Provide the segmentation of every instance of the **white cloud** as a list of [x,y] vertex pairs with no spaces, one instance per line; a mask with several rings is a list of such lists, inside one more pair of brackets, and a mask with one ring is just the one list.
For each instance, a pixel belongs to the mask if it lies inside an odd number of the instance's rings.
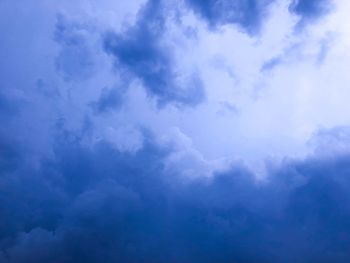
[[[122,151],[136,151],[141,145],[137,130],[129,127],[146,127],[161,137],[172,127],[177,127],[191,142],[191,146],[187,146],[173,157],[174,162],[186,162],[193,157],[186,165],[190,169],[194,166],[220,159],[241,159],[256,168],[267,158],[301,157],[311,151],[306,141],[320,128],[329,128],[340,125],[350,125],[350,117],[348,113],[350,69],[350,30],[348,26],[350,6],[347,0],[337,1],[337,9],[327,16],[310,24],[301,32],[295,32],[294,27],[298,18],[288,12],[288,0],[281,0],[271,6],[270,15],[264,24],[260,36],[250,37],[233,26],[225,26],[211,32],[203,22],[191,13],[182,13],[182,22],[171,23],[163,41],[176,55],[178,73],[185,76],[197,71],[204,82],[207,100],[195,108],[180,108],[169,105],[162,109],[157,108],[155,102],[147,96],[138,81],[134,81],[126,94],[127,101],[121,110],[103,115],[91,115],[90,103],[98,98],[105,87],[124,85],[116,72],[112,70],[112,61],[103,52],[99,36],[107,30],[119,31],[126,24],[132,24],[137,12],[144,1],[117,2],[108,0],[102,2],[82,1],[75,2],[56,2],[49,7],[43,2],[37,5],[36,12],[48,23],[32,24],[31,36],[23,35],[32,41],[26,42],[31,54],[27,54],[20,60],[28,71],[20,70],[21,80],[16,80],[16,86],[26,87],[25,83],[35,82],[37,77],[43,77],[44,83],[55,83],[62,96],[56,104],[40,114],[52,118],[52,111],[65,118],[67,127],[76,131],[89,113],[95,127],[96,136],[113,141]],[[52,62],[59,51],[52,38],[57,13],[64,13],[68,18],[91,27],[87,38],[90,42],[89,46],[95,57],[97,70],[91,79],[85,79],[78,83],[65,83],[54,71]],[[264,64],[273,58],[280,58],[273,69],[260,71]],[[42,50],[36,39],[43,40],[48,49]],[[15,14],[24,12],[23,21],[31,15],[18,8]],[[27,63],[36,60],[36,66],[30,67]],[[21,24],[14,24],[15,28],[21,28]],[[7,36],[4,41],[12,40]],[[41,10],[46,12],[43,17]]]

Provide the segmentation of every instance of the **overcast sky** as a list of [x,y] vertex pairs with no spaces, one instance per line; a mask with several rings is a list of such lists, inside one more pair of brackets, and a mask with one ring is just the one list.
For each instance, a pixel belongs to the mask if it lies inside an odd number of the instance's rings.
[[99,0],[0,0],[0,263],[35,262],[121,262],[154,263],[219,262],[350,262],[350,250],[350,0]]

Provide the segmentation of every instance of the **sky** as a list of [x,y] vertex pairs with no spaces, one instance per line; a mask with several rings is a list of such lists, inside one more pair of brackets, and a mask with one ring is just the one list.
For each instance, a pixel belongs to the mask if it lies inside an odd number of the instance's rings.
[[350,2],[345,0],[107,0],[0,0],[0,263],[218,263],[263,263],[350,262],[350,257],[350,26]]

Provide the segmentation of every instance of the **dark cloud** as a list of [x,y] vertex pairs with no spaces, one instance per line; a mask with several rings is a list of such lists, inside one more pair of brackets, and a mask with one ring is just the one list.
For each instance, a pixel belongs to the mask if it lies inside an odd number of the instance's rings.
[[[32,82],[26,80],[23,72],[14,70],[22,63],[21,57],[15,57],[16,63],[10,67],[17,79],[23,79],[23,86],[31,87],[26,94],[10,87],[21,87],[22,82],[10,83],[5,73],[1,75],[2,88],[0,97],[0,263],[79,263],[112,262],[134,263],[241,262],[350,262],[350,179],[349,128],[343,128],[319,132],[315,143],[320,147],[315,155],[304,160],[290,160],[268,170],[267,182],[257,183],[252,172],[242,165],[236,165],[225,171],[216,173],[212,178],[197,177],[186,181],[178,173],[183,168],[165,165],[174,149],[157,144],[158,138],[143,130],[143,148],[135,152],[123,152],[103,139],[93,145],[89,137],[96,128],[88,115],[80,128],[76,116],[76,106],[62,105],[62,110],[68,113],[50,112],[49,104],[60,104],[60,92],[39,76],[48,74],[33,74]],[[158,2],[151,0],[140,13],[137,23],[123,34],[110,34],[104,39],[106,51],[116,58],[116,65],[140,79],[148,92],[162,103],[176,103],[194,105],[202,99],[203,93],[198,76],[193,75],[193,89],[183,91],[175,85],[172,54],[161,45],[164,17]],[[86,30],[60,21],[56,29],[56,40],[69,55],[63,61],[71,56],[78,61],[85,56]],[[89,75],[90,63],[84,64],[84,57],[80,63],[68,61],[68,69],[63,62],[58,69],[71,80],[80,80]],[[103,91],[93,107],[98,113],[120,107],[119,93],[111,89]],[[66,127],[65,120],[75,123],[73,128]],[[46,96],[39,100],[35,90]],[[45,118],[39,118],[38,113],[43,113]],[[23,26],[26,32],[33,33]]]
[[91,103],[91,105],[93,109],[96,113],[105,113],[112,110],[116,110],[120,108],[122,105],[124,100],[123,97],[124,94],[122,90],[117,88],[113,88],[109,89],[108,88],[104,88],[101,93],[100,97],[99,98],[96,102]]
[[148,94],[157,98],[159,105],[163,105],[169,103],[192,106],[199,104],[204,98],[204,89],[201,81],[199,77],[196,73],[190,75],[190,77],[181,84],[178,79],[180,77],[176,70],[174,57],[170,47],[162,44],[166,23],[167,16],[165,8],[160,0],[149,0],[139,13],[136,23],[121,34],[111,33],[106,34],[104,38],[104,47],[106,52],[115,58],[115,64],[116,68],[126,74],[130,74],[141,80]]
[[306,23],[321,17],[331,11],[333,5],[332,0],[293,0],[290,5],[289,7],[289,11],[296,14],[301,17],[301,19],[298,26],[303,27]]
[[0,190],[0,209],[1,219],[0,228],[1,262],[131,262],[348,262],[350,256],[348,248],[350,244],[350,196],[349,155],[344,153],[325,157],[314,156],[302,161],[287,161],[279,166],[270,169],[267,183],[255,183],[253,174],[246,168],[238,165],[209,179],[196,179],[184,182],[175,174],[164,168],[164,161],[173,149],[158,147],[151,135],[146,133],[144,147],[136,153],[121,153],[103,140],[92,148],[83,147],[80,137],[63,130],[55,140],[54,157],[42,159],[39,168],[26,161],[30,153],[16,150],[19,145],[9,144],[6,151],[0,152],[10,165],[1,165]]
[[198,14],[205,19],[206,19],[209,25],[214,28],[221,25],[228,24],[235,24],[240,26],[244,30],[251,35],[259,33],[269,5],[274,1],[272,0],[233,0],[235,1],[227,0],[220,1],[216,0],[186,0],[189,6]]
[[[223,1],[216,0],[186,0],[188,6],[194,10],[199,15],[206,20],[211,28],[216,28],[223,25],[232,24],[238,25],[242,29],[250,35],[255,35],[259,33],[267,15],[270,4],[275,0],[221,0]],[[300,16],[301,20],[297,27],[302,27],[307,23],[326,14],[331,10],[332,4],[332,0],[293,0],[289,7],[289,11]]]

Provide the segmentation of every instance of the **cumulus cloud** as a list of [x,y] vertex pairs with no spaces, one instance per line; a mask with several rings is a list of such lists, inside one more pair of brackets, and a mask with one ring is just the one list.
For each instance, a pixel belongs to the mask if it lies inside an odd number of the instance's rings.
[[174,58],[172,54],[171,47],[164,44],[163,37],[166,29],[167,17],[172,15],[166,8],[162,2],[158,0],[149,0],[141,10],[138,16],[136,23],[121,34],[116,34],[111,32],[106,34],[104,40],[105,51],[116,58],[116,69],[124,69],[123,74],[130,73],[139,78],[149,94],[157,98],[159,105],[163,105],[169,102],[172,102],[184,105],[196,105],[204,99],[204,90],[200,78],[197,73],[190,74],[184,81],[181,81],[181,77],[177,71]]

